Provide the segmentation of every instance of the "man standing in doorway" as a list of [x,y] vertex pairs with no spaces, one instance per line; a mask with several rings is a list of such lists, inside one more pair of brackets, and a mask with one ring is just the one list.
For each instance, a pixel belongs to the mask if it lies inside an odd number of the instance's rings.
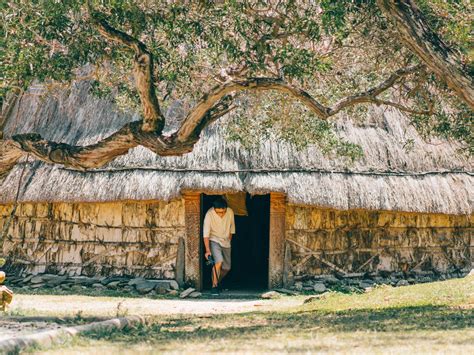
[[211,254],[215,263],[212,270],[212,295],[219,295],[219,283],[226,275],[230,271],[231,265],[231,245],[232,235],[235,234],[235,222],[233,210],[227,206],[227,202],[221,197],[213,201],[213,207],[208,210],[204,219],[203,233],[205,248],[205,257],[207,260]]

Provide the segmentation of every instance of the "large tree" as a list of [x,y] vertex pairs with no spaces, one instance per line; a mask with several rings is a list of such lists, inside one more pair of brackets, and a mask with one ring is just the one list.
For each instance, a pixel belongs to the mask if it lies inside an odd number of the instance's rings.
[[[356,146],[340,140],[331,129],[330,119],[344,112],[355,118],[364,116],[364,110],[371,104],[391,106],[406,113],[421,130],[460,140],[472,149],[472,114],[473,102],[472,59],[469,55],[469,27],[472,17],[469,1],[422,0],[419,8],[411,1],[368,0],[350,1],[136,1],[17,0],[2,2],[2,71],[3,75],[1,133],[14,103],[36,78],[51,90],[63,88],[73,80],[90,80],[92,94],[112,96],[119,107],[139,109],[143,120],[128,123],[109,137],[89,146],[76,146],[50,141],[33,132],[0,140],[0,175],[10,170],[23,155],[29,154],[43,161],[83,169],[99,167],[139,144],[161,155],[176,155],[191,152],[204,127],[231,112],[230,135],[246,144],[254,139],[250,131],[256,129],[299,144],[315,143],[325,150],[354,157],[361,153]],[[166,107],[176,98],[191,103],[191,108],[177,130],[168,136],[163,134]],[[76,69],[93,62],[94,70],[86,76]]]

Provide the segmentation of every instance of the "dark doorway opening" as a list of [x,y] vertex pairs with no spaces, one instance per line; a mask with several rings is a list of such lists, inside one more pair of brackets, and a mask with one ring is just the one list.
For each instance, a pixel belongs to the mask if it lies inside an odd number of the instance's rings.
[[[269,241],[270,201],[270,195],[256,195],[252,196],[247,193],[245,197],[248,216],[241,216],[235,215],[236,233],[233,238],[231,248],[231,269],[222,282],[221,286],[225,289],[247,289],[268,289]],[[202,234],[201,235],[201,267],[202,273],[203,289],[210,289],[212,285],[211,278],[211,273],[212,269],[206,265],[204,258],[204,244]],[[213,200],[220,196],[201,194],[201,232],[205,214],[212,206]]]

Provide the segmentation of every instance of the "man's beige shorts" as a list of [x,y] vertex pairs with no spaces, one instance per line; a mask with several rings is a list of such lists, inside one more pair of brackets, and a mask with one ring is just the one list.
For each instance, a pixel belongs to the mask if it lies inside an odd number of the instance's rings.
[[216,263],[222,262],[222,269],[229,270],[231,269],[231,248],[226,248],[222,247],[219,243],[216,242],[211,240],[210,245],[211,253]]

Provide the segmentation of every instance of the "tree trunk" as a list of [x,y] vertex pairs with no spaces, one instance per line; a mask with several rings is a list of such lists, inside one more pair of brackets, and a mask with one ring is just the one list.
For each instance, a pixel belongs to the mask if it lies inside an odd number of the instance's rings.
[[447,46],[429,27],[425,21],[421,12],[412,0],[377,0],[377,4],[386,17],[393,22],[396,27],[396,32],[401,42],[405,45],[420,58],[420,60],[452,89],[456,92],[457,96],[472,108],[474,108],[474,84],[472,78],[464,70],[456,53]]

